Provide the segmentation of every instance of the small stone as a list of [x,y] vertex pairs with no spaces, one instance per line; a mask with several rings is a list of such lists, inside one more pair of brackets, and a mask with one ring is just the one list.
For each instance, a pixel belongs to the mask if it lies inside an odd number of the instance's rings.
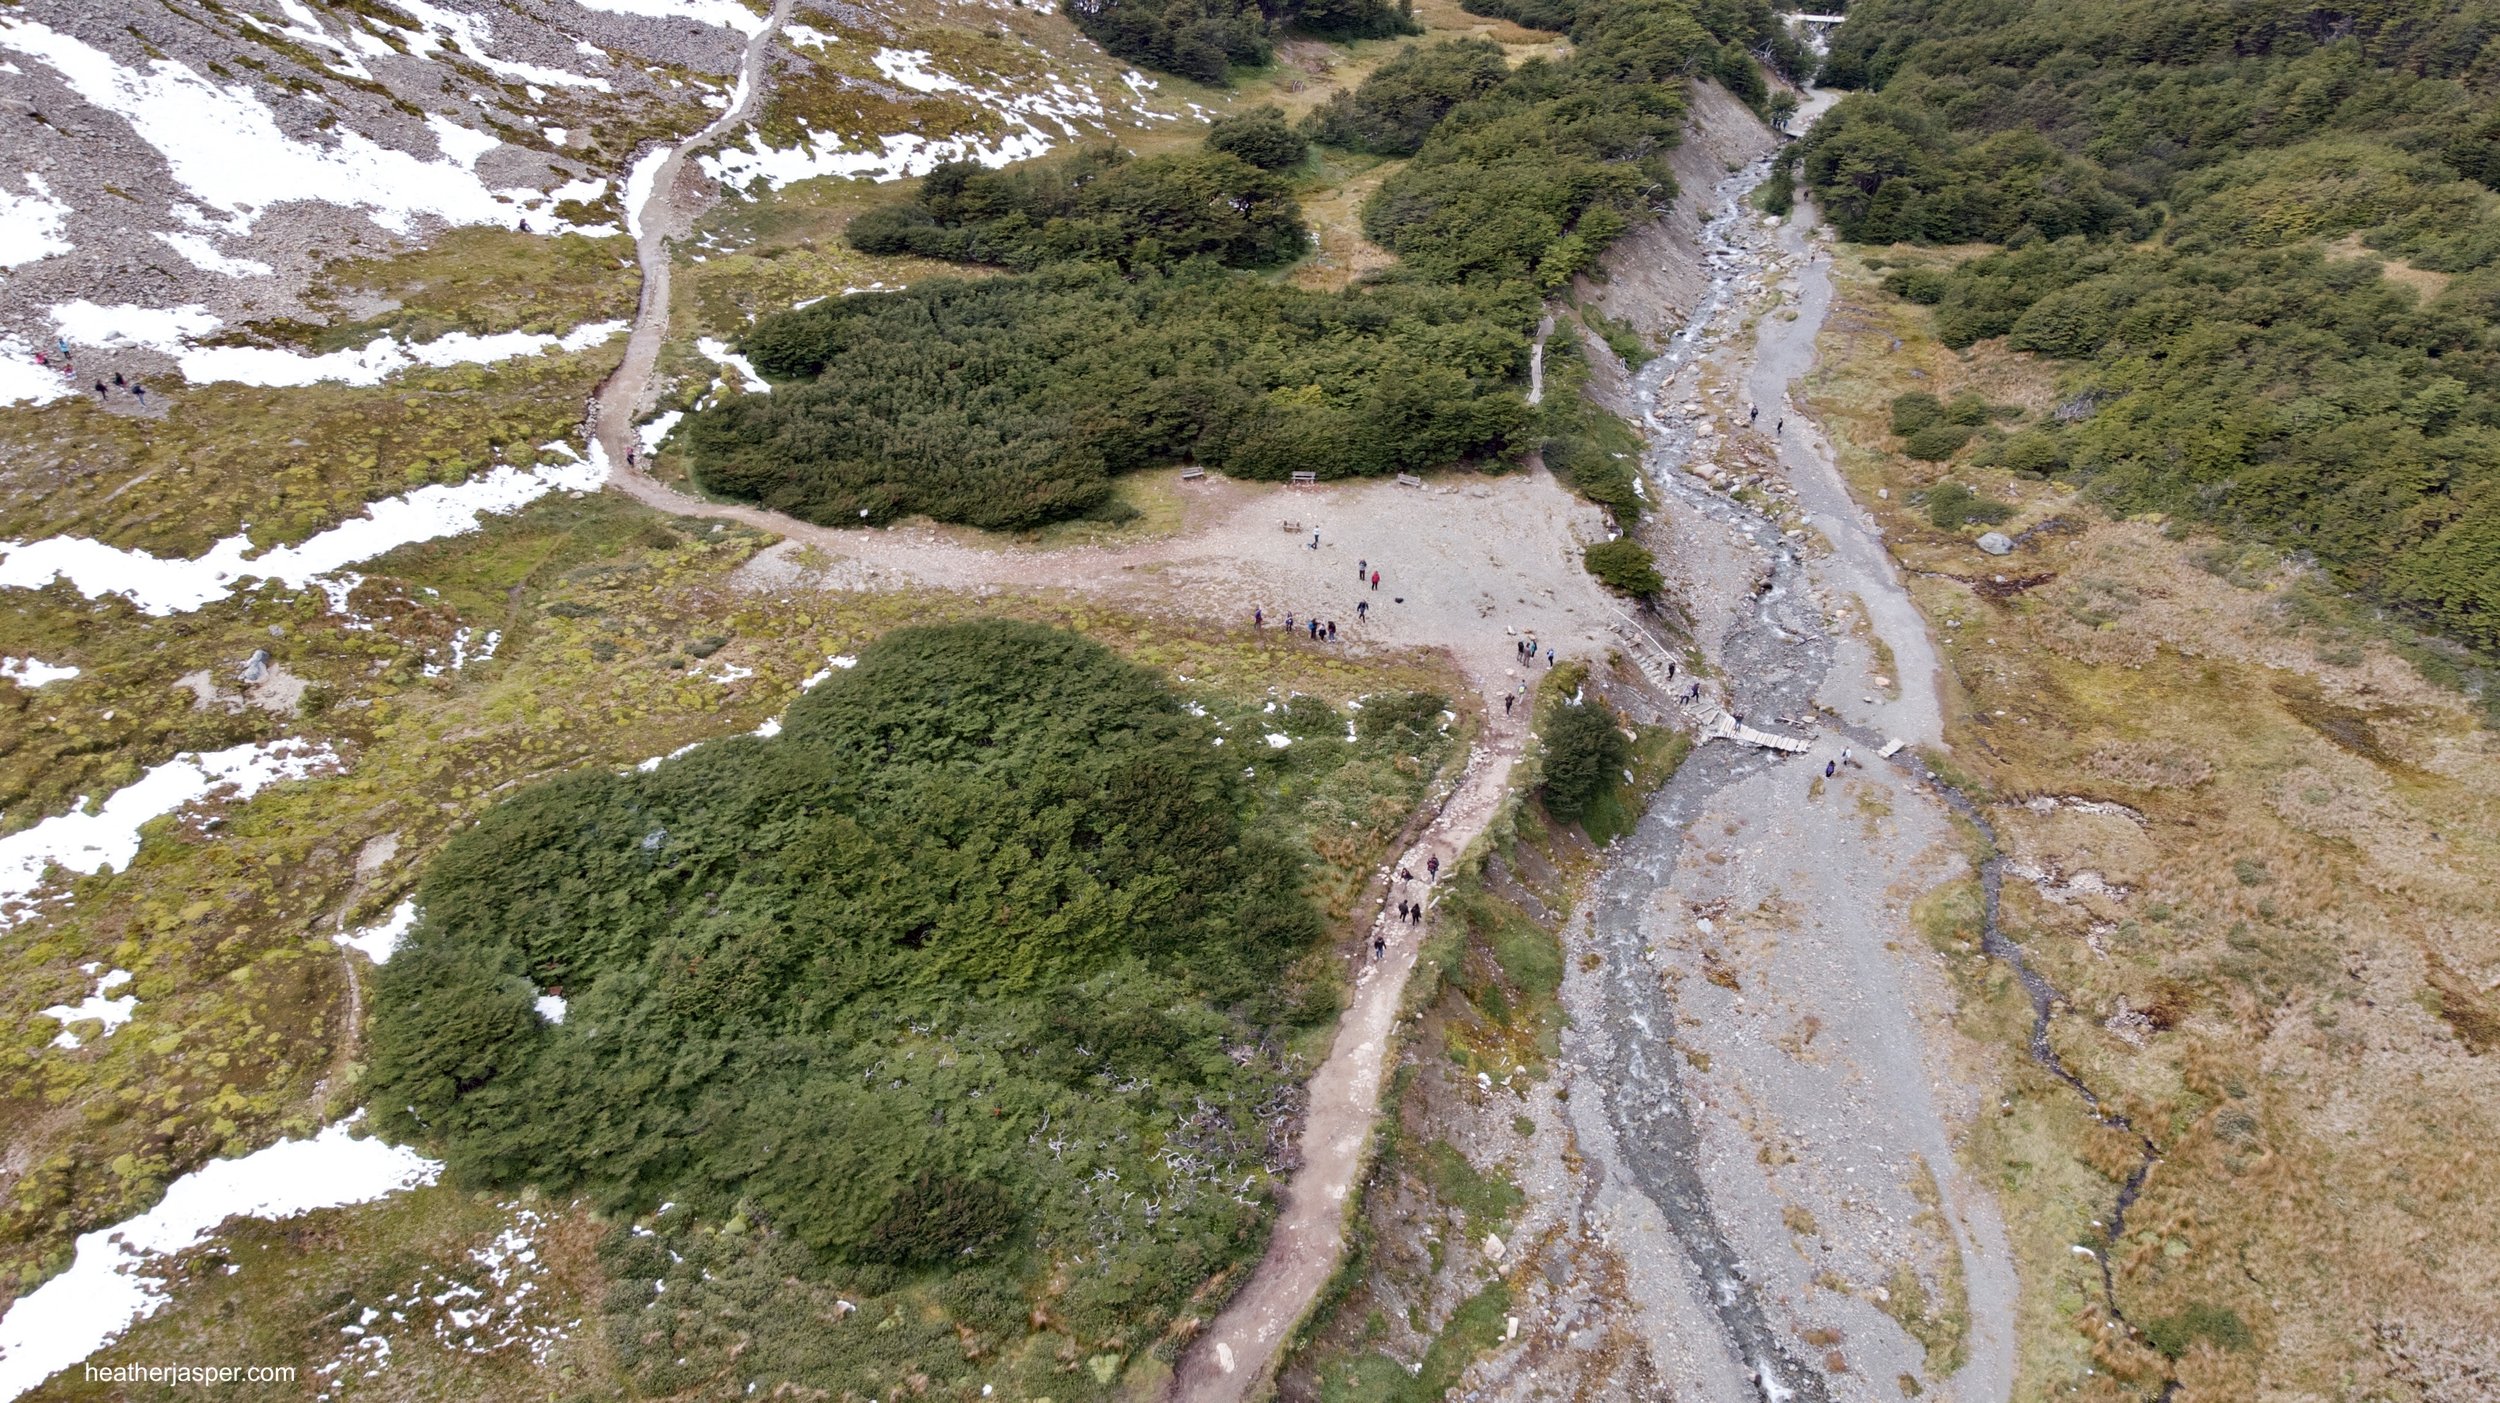
[[1991,531],[1978,538],[1976,545],[1982,551],[1990,555],[2001,556],[2010,554],[2014,547],[2013,541],[2003,533]]

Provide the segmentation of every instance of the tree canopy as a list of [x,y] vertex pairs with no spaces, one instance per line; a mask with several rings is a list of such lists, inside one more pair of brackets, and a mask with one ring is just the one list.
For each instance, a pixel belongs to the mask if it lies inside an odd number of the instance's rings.
[[1229,85],[1233,68],[1262,66],[1272,58],[1272,35],[1289,29],[1333,40],[1382,38],[1419,32],[1407,0],[1212,0],[1063,0],[1062,9],[1081,31],[1113,55],[1144,66],[1216,86]]
[[911,199],[874,208],[852,219],[846,237],[861,250],[1031,269],[1052,262],[1097,261],[1125,269],[1166,269],[1195,257],[1243,269],[1270,266],[1297,258],[1308,243],[1298,204],[1281,180],[1257,164],[1217,148],[1136,159],[1114,148],[1089,148],[1061,158],[998,171],[970,162],[948,162],[931,170]]
[[2221,7],[2165,6],[2141,0],[1859,0],[1832,45],[1827,80],[1866,88],[1834,107],[1807,141],[1802,174],[1845,235],[1862,241],[1996,241],[2006,248],[1947,268],[1903,268],[1889,279],[1894,291],[1934,306],[1940,336],[1955,347],[1986,338],[2074,363],[2062,428],[2026,437],[2023,462],[2084,480],[2121,508],[2186,514],[2312,557],[2343,583],[2457,638],[2488,648],[2500,638],[2500,197],[2492,186],[2500,121],[2500,5],[2406,0],[2338,12],[2276,0]]
[[[1159,1136],[1174,1107],[1217,1105],[1244,1119],[1276,1080],[1224,1051],[1259,1039],[1281,968],[1318,933],[1293,856],[1244,827],[1238,767],[1152,675],[1075,636],[1020,623],[991,622],[898,631],[792,707],[780,736],[719,741],[649,771],[581,773],[516,793],[444,849],[419,886],[420,922],[376,981],[370,1098],[379,1129],[434,1145],[464,1182],[538,1186],[635,1213],[672,1199],[713,1217],[758,1213],[827,1264],[917,1266],[978,1259],[1091,1209],[1038,1167],[1033,1128],[1049,1117],[1087,1136]],[[1223,1242],[1246,1220],[1243,1203],[1180,1185],[1164,1202],[1176,1225]],[[1156,1085],[1147,1098],[1098,1097],[1090,1084],[1103,1071]],[[542,993],[568,1002],[560,1022],[536,1011]],[[1130,1255],[1169,1251],[1169,1233]]]
[[992,528],[1022,528],[1103,509],[1115,474],[1177,459],[1262,479],[1308,470],[1326,478],[1518,461],[1537,448],[1573,484],[1627,516],[1640,509],[1618,435],[1560,405],[1531,415],[1519,384],[1542,295],[1590,268],[1614,239],[1674,195],[1665,157],[1680,137],[1686,75],[1770,20],[1768,9],[1677,0],[1610,0],[1578,8],[1570,55],[1505,69],[1497,47],[1471,40],[1406,49],[1310,125],[1323,138],[1415,153],[1365,203],[1362,227],[1400,261],[1339,294],[1304,291],[1250,275],[1307,247],[1289,191],[1274,172],[1300,163],[1301,143],[1273,108],[1216,122],[1203,149],[1137,160],[1092,150],[1009,171],[943,166],[910,198],[856,217],[850,236],[861,248],[1002,265],[1023,275],[852,296],[761,319],[741,343],[774,392],[728,398],[691,416],[684,432],[698,486],[828,524],[877,523],[915,512]]

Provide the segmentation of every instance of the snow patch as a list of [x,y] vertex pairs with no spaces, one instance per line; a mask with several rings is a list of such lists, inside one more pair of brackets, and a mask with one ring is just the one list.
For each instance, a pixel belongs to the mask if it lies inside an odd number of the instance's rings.
[[386,964],[414,923],[418,911],[413,898],[406,898],[396,905],[385,920],[374,925],[333,937],[336,944],[362,952],[376,965]]
[[233,278],[271,276],[274,272],[272,265],[252,259],[228,256],[220,251],[203,236],[195,233],[158,231],[154,235],[199,270]]
[[194,384],[236,383],[260,387],[299,387],[325,381],[362,386],[377,385],[390,376],[419,365],[442,368],[458,364],[486,364],[554,351],[577,352],[602,344],[629,328],[623,320],[587,324],[561,337],[515,331],[482,336],[455,331],[428,342],[411,344],[386,336],[359,347],[314,356],[270,347],[211,347],[181,351],[176,358],[186,380]]
[[568,1004],[564,996],[548,994],[538,996],[534,1002],[534,1007],[539,1016],[552,1024],[561,1025],[565,1020]]
[[280,1220],[323,1209],[368,1202],[435,1181],[443,1166],[408,1149],[350,1135],[350,1122],[340,1122],[308,1140],[285,1140],[245,1157],[213,1162],[171,1183],[159,1205],[143,1215],[80,1235],[70,1269],[17,1300],[0,1319],[0,1400],[15,1399],[110,1344],[131,1326],[153,1315],[167,1301],[167,1282],[144,1272],[154,1260],[200,1245],[230,1216]]
[[138,1000],[135,995],[108,996],[115,989],[130,982],[134,976],[130,971],[116,968],[100,978],[93,993],[78,1005],[57,1005],[39,1011],[40,1015],[62,1022],[63,1030],[53,1039],[52,1046],[73,1050],[83,1046],[83,1041],[74,1030],[74,1025],[86,1022],[101,1023],[97,1038],[106,1038],[132,1018]]
[[0,677],[11,681],[22,688],[40,688],[54,682],[75,679],[82,671],[74,665],[51,665],[34,658],[0,657]]
[[1289,735],[1278,732],[1270,732],[1265,735],[1265,741],[1271,749],[1283,749],[1288,747],[1293,743]]
[[767,19],[732,0],[577,0],[585,9],[614,14],[653,19],[686,19],[701,23],[731,28],[751,37],[766,28]]
[[54,537],[31,543],[0,541],[0,587],[38,589],[64,578],[88,598],[119,594],[153,617],[191,612],[233,594],[245,578],[274,579],[300,590],[321,585],[325,577],[408,544],[476,531],[484,514],[509,514],[555,490],[595,491],[609,475],[604,455],[596,451],[586,461],[565,447],[564,461],[523,469],[507,465],[459,484],[430,486],[369,504],[364,515],[326,530],[297,545],[277,548],[255,557],[247,531],[220,540],[202,557],[187,560],[116,548],[83,537]]
[[[486,18],[443,9],[420,0],[394,0],[398,8],[420,21],[425,29],[410,39],[412,53],[429,56],[443,48],[443,38],[448,38],[466,60],[512,81],[611,92],[609,81],[559,68],[495,58],[487,51],[494,31]],[[590,48],[587,53],[604,58],[598,49]]]
[[304,777],[337,766],[339,756],[326,744],[287,739],[240,745],[213,752],[185,752],[146,771],[139,779],[113,793],[91,814],[83,797],[72,809],[0,839],[0,930],[21,920],[51,865],[82,874],[126,868],[138,852],[142,824],[216,795],[244,801],[271,784]]
[[640,426],[638,432],[639,442],[645,454],[654,451],[684,417],[683,411],[671,410]]
[[103,347],[130,347],[156,350],[170,355],[180,353],[188,340],[214,332],[223,322],[199,303],[155,310],[130,304],[103,306],[83,298],[51,307],[50,316],[59,335],[75,345]]
[[664,146],[653,150],[638,158],[629,171],[623,197],[628,232],[638,240],[643,234],[643,211],[655,189],[660,168],[673,152],[674,148]]
[[52,197],[49,186],[40,175],[28,171],[23,177],[31,193],[20,196],[0,185],[0,267],[11,268],[72,251],[73,246],[62,234],[72,207]]
[[[489,191],[469,164],[456,159],[426,160],[341,127],[317,143],[286,136],[268,105],[246,84],[221,85],[180,62],[158,57],[141,68],[124,67],[108,54],[39,22],[0,19],[0,46],[50,65],[81,99],[126,121],[137,136],[164,159],[174,178],[199,202],[232,217],[239,232],[271,206],[293,201],[315,201],[364,210],[377,226],[408,235],[421,215],[456,224],[512,224],[517,218],[512,196],[536,193]],[[467,133],[451,139],[452,147],[469,151],[489,136]]]
[[924,51],[884,48],[872,56],[872,64],[888,79],[915,91],[925,93],[977,91],[968,84],[932,69],[933,55]]
[[769,391],[770,385],[758,375],[748,358],[731,350],[722,340],[707,337],[698,339],[697,346],[699,353],[716,363],[735,372],[739,378],[740,388],[747,393],[763,393]]
[[76,390],[71,381],[56,368],[36,364],[33,359],[34,350],[23,338],[12,334],[0,334],[0,405],[26,403],[41,405],[70,395]]

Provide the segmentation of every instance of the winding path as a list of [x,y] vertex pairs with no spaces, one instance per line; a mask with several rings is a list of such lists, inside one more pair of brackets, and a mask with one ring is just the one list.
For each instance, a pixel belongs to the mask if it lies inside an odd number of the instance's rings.
[[[668,499],[678,497],[637,471],[624,467],[626,449],[634,440],[636,423],[649,399],[658,354],[666,339],[671,312],[671,242],[688,229],[698,205],[678,189],[689,158],[750,120],[768,91],[773,47],[797,0],[776,0],[767,22],[749,38],[732,101],[719,117],[673,149],[661,161],[640,211],[628,211],[636,230],[637,258],[644,277],[637,311],[623,361],[602,384],[591,403],[592,438],[612,466],[611,484],[652,506],[687,514]],[[657,501],[643,489],[662,494]]]
[[[667,155],[639,215],[638,243],[645,287],[625,357],[592,405],[592,434],[611,471],[609,486],[671,515],[735,522],[785,538],[749,572],[748,587],[1015,589],[1076,593],[1238,625],[1257,602],[1273,616],[1327,611],[1354,648],[1444,649],[1477,688],[1487,720],[1461,774],[1420,837],[1388,870],[1424,871],[1428,859],[1455,860],[1501,810],[1527,728],[1507,720],[1500,700],[1523,684],[1524,667],[1510,640],[1528,634],[1570,656],[1600,655],[1624,642],[1620,613],[1579,565],[1582,544],[1605,537],[1602,517],[1539,473],[1435,483],[1420,490],[1380,481],[1299,490],[1208,480],[1194,487],[1180,533],[1125,546],[1033,549],[936,527],[828,528],[748,505],[707,501],[672,488],[627,462],[670,320],[670,242],[690,225],[696,202],[679,188],[688,157],[745,121],[765,89],[770,47],[793,1],[783,0],[748,48],[737,102],[719,119]],[[1299,1155],[1265,1254],[1249,1281],[1184,1355],[1171,1392],[1180,1400],[1233,1403],[1267,1379],[1286,1336],[1330,1278],[1343,1254],[1347,1209],[1364,1162],[1406,985],[1428,927],[1384,915],[1373,927],[1386,949],[1360,970],[1329,1054],[1311,1079]],[[1387,591],[1356,590],[1345,575],[1360,560],[1388,571]],[[1306,524],[1289,536],[1277,529],[1284,519]],[[1398,882],[1392,896],[1430,893]]]

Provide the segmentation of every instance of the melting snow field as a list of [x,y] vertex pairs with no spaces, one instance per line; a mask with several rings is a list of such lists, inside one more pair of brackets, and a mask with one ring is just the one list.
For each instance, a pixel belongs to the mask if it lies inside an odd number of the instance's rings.
[[766,27],[767,19],[733,0],[578,0],[583,8],[613,14],[655,19],[686,19],[705,24],[728,27],[750,36],[761,32]]
[[6,678],[22,688],[40,688],[54,682],[73,679],[80,675],[80,669],[72,665],[51,665],[34,658],[0,657],[0,678]]
[[0,587],[38,589],[63,579],[89,598],[118,594],[154,617],[191,612],[232,595],[246,578],[274,579],[297,589],[310,588],[318,579],[409,544],[476,531],[484,514],[508,514],[556,490],[595,491],[609,475],[604,455],[597,450],[585,461],[562,444],[566,460],[525,470],[507,465],[459,484],[430,486],[369,504],[364,514],[303,541],[255,556],[247,530],[219,541],[202,557],[185,560],[112,547],[85,537],[56,537],[30,543],[0,541]]
[[34,350],[21,336],[0,335],[0,405],[25,403],[40,405],[75,394],[76,387],[66,376],[53,369],[35,364],[33,360]]
[[147,822],[219,793],[246,800],[270,784],[301,778],[337,765],[338,758],[328,745],[289,740],[241,745],[213,752],[186,752],[148,770],[137,780],[109,795],[95,813],[87,813],[84,798],[70,810],[0,839],[0,930],[21,920],[30,898],[41,889],[48,865],[90,875],[107,867],[126,868],[138,852],[140,828]]
[[[140,69],[123,67],[108,54],[72,36],[32,21],[0,21],[0,47],[51,66],[84,101],[123,120],[164,159],[173,176],[199,203],[228,216],[227,229],[243,233],[267,208],[291,201],[317,201],[365,210],[377,225],[398,234],[410,233],[421,215],[456,224],[515,224],[522,212],[517,202],[539,192],[490,190],[473,169],[478,155],[498,139],[438,120],[434,129],[445,154],[431,161],[380,144],[341,126],[326,144],[292,139],[282,131],[270,109],[247,84],[222,85],[180,63],[160,57]],[[446,126],[464,135],[446,141]]]
[[[258,387],[299,387],[325,381],[369,387],[416,365],[443,368],[459,364],[486,364],[554,351],[577,352],[601,345],[629,328],[625,320],[588,323],[562,336],[522,332],[479,335],[457,331],[420,344],[385,336],[360,347],[313,355],[283,349],[239,346],[191,347],[188,342],[219,329],[222,321],[197,303],[157,310],[128,304],[104,306],[83,299],[53,306],[50,316],[60,336],[74,346],[133,347],[155,350],[174,357],[186,381],[194,384],[235,383]],[[0,400],[7,398],[8,385],[0,383]]]
[[[744,147],[728,147],[698,160],[705,172],[728,188],[742,190],[759,179],[775,190],[799,181],[826,176],[867,176],[882,182],[923,175],[942,161],[971,160],[993,168],[1046,154],[1057,141],[1081,134],[1074,118],[1100,123],[1107,110],[1097,94],[1049,75],[1046,89],[1011,92],[983,88],[937,70],[929,52],[886,48],[871,58],[881,75],[900,86],[922,93],[960,95],[991,111],[1017,129],[993,141],[967,133],[933,141],[914,133],[879,137],[876,148],[847,149],[839,137],[813,133],[799,146],[774,149],[750,128]],[[794,44],[824,45],[832,37],[800,26],[790,32]]]
[[17,195],[0,182],[0,267],[11,268],[69,251],[74,246],[61,235],[71,212],[70,206],[53,198],[49,186],[40,175],[29,172],[22,177],[31,194]]
[[298,387],[324,381],[363,386],[378,385],[388,377],[418,365],[442,368],[458,364],[484,364],[555,351],[579,352],[604,343],[629,328],[626,321],[588,323],[563,336],[513,332],[480,336],[456,331],[428,342],[412,344],[385,336],[356,349],[313,355],[278,349],[247,347],[213,347],[180,351],[177,357],[183,376],[190,383],[237,383],[259,387]]
[[232,1215],[279,1220],[318,1210],[368,1202],[436,1181],[442,1166],[405,1148],[350,1136],[348,1123],[338,1123],[308,1140],[288,1140],[238,1159],[216,1161],[175,1181],[155,1209],[123,1223],[80,1236],[71,1268],[17,1301],[0,1320],[0,1401],[17,1399],[55,1373],[85,1360],[162,1307],[167,1295],[162,1281],[143,1274],[150,1260],[197,1246]]

